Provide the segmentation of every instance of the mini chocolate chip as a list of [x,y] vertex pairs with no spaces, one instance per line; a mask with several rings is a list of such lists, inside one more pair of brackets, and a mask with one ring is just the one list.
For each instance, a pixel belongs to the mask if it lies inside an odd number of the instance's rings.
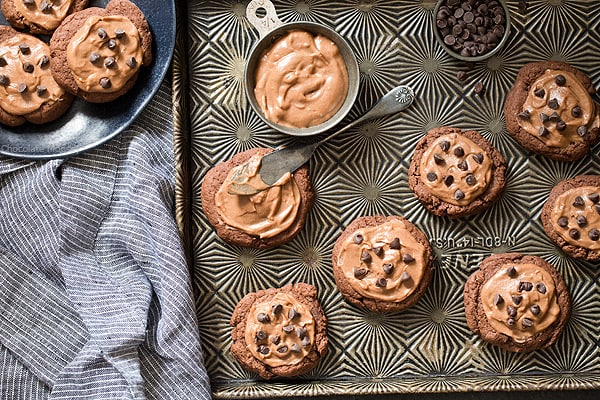
[[290,310],[288,312],[288,317],[291,321],[292,320],[300,316],[300,313],[295,310],[294,308],[290,308]]
[[114,31],[116,37],[120,39],[121,38],[125,35],[125,31],[121,29],[116,29],[115,32]]
[[461,200],[464,199],[465,195],[463,191],[459,189],[457,189],[454,194],[454,198],[457,200]]
[[382,257],[384,255],[384,251],[383,247],[379,246],[372,248],[374,254],[379,257]]
[[548,103],[548,107],[554,110],[557,110],[559,107],[559,103],[557,99],[555,98],[551,98]]
[[27,44],[21,43],[23,44],[19,44],[19,46],[18,46],[22,54],[29,54],[30,52],[30,48]]
[[391,263],[386,263],[382,266],[385,274],[390,275],[393,273],[394,269],[394,265]]
[[3,67],[7,65],[6,59],[5,58],[0,56],[0,67]]
[[547,290],[545,284],[541,282],[537,282],[535,286],[537,291],[542,294],[545,294]]
[[437,180],[438,176],[435,172],[431,172],[427,173],[427,180],[431,182],[433,182]]
[[109,68],[113,67],[116,63],[116,61],[114,57],[108,56],[110,57],[106,57],[104,61],[104,66],[108,68]]
[[362,254],[361,255],[361,261],[365,262],[366,263],[371,263],[372,261],[372,257],[367,250],[363,250]]
[[543,123],[548,122],[550,120],[550,116],[549,118],[548,114],[544,113],[540,113],[539,118],[540,116],[540,121]]
[[537,89],[534,91],[534,95],[539,98],[543,98],[544,97],[546,92],[545,91],[543,88],[539,88],[541,89]]
[[301,348],[300,347],[297,343],[293,343],[290,348],[292,353],[297,353],[301,352]]
[[576,106],[572,108],[571,111],[572,116],[576,118],[580,117],[582,114],[582,110],[580,106]]
[[21,84],[20,82],[17,88],[17,89],[19,93],[23,93],[27,92],[27,84],[23,82]]
[[537,305],[532,305],[530,308],[531,313],[536,316],[539,315],[539,314],[541,311],[540,307]]
[[446,152],[450,149],[451,145],[450,141],[444,140],[440,142],[439,145],[442,150],[442,151]]
[[52,10],[53,6],[52,3],[45,0],[40,4],[40,10],[44,13],[48,13]]
[[272,306],[272,312],[274,315],[278,315],[282,312],[283,308],[284,307],[280,304],[275,304],[273,305]]
[[296,330],[296,334],[300,339],[304,338],[307,334],[307,329],[304,327],[297,327]]
[[555,77],[555,81],[558,86],[564,86],[566,83],[566,79],[564,75],[560,74],[559,74]]
[[356,244],[361,244],[363,242],[364,238],[362,234],[356,234],[353,239],[353,242]]
[[586,135],[588,130],[586,126],[582,125],[577,128],[577,131],[578,135],[582,137]]
[[589,200],[594,203],[598,203],[600,200],[600,194],[596,193],[591,193],[593,194],[589,194],[588,197]]
[[433,157],[434,158],[434,162],[439,165],[444,163],[445,162],[444,157],[439,154],[435,153]]
[[23,70],[27,73],[33,73],[35,68],[33,64],[28,62],[25,62],[23,65]]
[[406,252],[403,256],[403,262],[407,264],[410,263],[414,262],[415,260],[413,256],[407,253]]
[[517,275],[517,271],[515,267],[513,266],[509,266],[506,271],[507,275],[511,278],[515,278]]
[[472,156],[475,161],[479,164],[482,164],[484,159],[484,155],[481,153],[477,153]]
[[572,229],[569,231],[569,235],[572,239],[577,240],[580,238],[580,232],[576,229]]
[[520,295],[512,295],[511,298],[514,304],[518,306],[521,302],[523,299],[524,298]]
[[482,82],[480,81],[476,83],[473,89],[474,93],[478,95],[483,95],[486,93],[486,89]]
[[568,218],[563,216],[558,219],[557,223],[560,227],[565,228],[568,226]]
[[291,324],[285,326],[281,329],[286,333],[289,334],[293,332],[294,330],[294,326]]
[[268,347],[264,345],[259,345],[257,351],[261,354],[265,355],[269,354],[270,351]]
[[137,62],[135,58],[135,57],[132,56],[128,58],[126,62],[126,65],[132,69],[136,67],[137,66]]
[[37,64],[42,68],[48,65],[50,61],[50,59],[48,55],[43,55],[39,60]]
[[524,111],[519,113],[518,116],[521,120],[529,120],[530,118],[530,113],[526,110]]
[[524,281],[520,282],[519,283],[518,292],[526,291],[530,291],[533,289],[533,285],[531,282]]
[[268,314],[264,313],[258,313],[257,318],[258,322],[263,323],[268,323],[270,322],[270,318]]
[[92,52],[89,57],[89,61],[92,63],[95,63],[100,60],[101,56],[98,52]]
[[110,79],[106,77],[102,77],[99,82],[100,86],[105,89],[107,89],[111,87],[111,83]]
[[468,164],[466,160],[463,160],[457,164],[457,166],[460,170],[464,171],[468,170]]
[[494,305],[498,306],[499,305],[503,303],[504,301],[503,296],[502,298],[501,294],[496,294],[494,297]]
[[558,113],[557,112],[553,112],[549,117],[549,120],[555,122],[556,122],[560,121],[560,117]]
[[585,205],[584,199],[580,196],[578,196],[574,199],[573,206],[577,207],[581,207]]
[[457,79],[462,82],[467,80],[468,79],[468,75],[467,72],[463,71],[458,71],[456,75]]
[[42,85],[38,85],[36,88],[36,93],[39,97],[40,96],[47,92],[47,88],[46,87]]
[[468,174],[465,179],[465,182],[470,186],[472,186],[476,184],[476,179],[474,175],[472,174]]
[[508,318],[507,321],[507,325],[510,326],[514,326],[516,322],[514,318]]
[[449,187],[450,186],[452,185],[454,181],[454,177],[451,175],[447,175],[442,178],[445,185]]
[[277,347],[277,352],[281,354],[286,353],[288,351],[288,347],[284,345],[282,346],[278,348]]
[[593,241],[598,241],[600,238],[600,230],[596,228],[592,228],[588,233],[588,237]]
[[117,47],[117,43],[115,39],[109,39],[109,41],[107,43],[107,47],[112,50],[116,48]]
[[101,28],[100,27],[97,31],[97,35],[102,39],[106,39],[108,35],[105,29]]
[[576,220],[579,227],[585,227],[588,223],[587,218],[583,215],[579,215]]
[[465,153],[463,148],[459,146],[456,146],[453,152],[456,157],[463,157]]
[[5,86],[8,85],[9,81],[9,80],[8,76],[4,74],[0,74],[0,84],[1,86]]
[[567,125],[564,121],[561,120],[556,123],[556,128],[557,130],[562,132],[563,131],[566,129]]
[[354,269],[353,273],[355,278],[360,279],[362,279],[368,272],[369,271],[365,268],[354,268]]
[[549,134],[549,130],[544,126],[540,127],[538,132],[539,136],[545,136]]
[[401,274],[400,279],[401,282],[406,282],[410,280],[411,279],[411,275],[406,271],[405,271]]
[[394,238],[390,243],[390,249],[398,250],[402,247],[401,246],[399,238]]
[[506,311],[507,309],[507,314],[511,317],[516,317],[517,313],[517,309],[513,306],[512,305],[508,305]]
[[376,280],[375,285],[378,287],[385,288],[387,285],[387,279],[381,277]]
[[306,337],[302,338],[301,343],[303,347],[309,347],[311,345],[310,338],[309,340],[308,336],[304,336]]
[[527,318],[523,318],[521,322],[523,328],[529,328],[533,326],[533,321],[531,319]]
[[261,330],[258,330],[256,334],[256,339],[257,343],[259,341],[265,340],[267,337],[267,333],[265,331]]

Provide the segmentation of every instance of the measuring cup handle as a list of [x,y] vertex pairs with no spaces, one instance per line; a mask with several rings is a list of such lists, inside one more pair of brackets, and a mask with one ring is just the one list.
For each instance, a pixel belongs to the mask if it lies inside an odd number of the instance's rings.
[[[270,0],[251,0],[246,9],[246,15],[251,24],[257,29],[261,38],[265,36],[270,32],[282,24],[278,17],[274,6]],[[257,10],[264,9],[267,14],[263,17],[257,16]]]

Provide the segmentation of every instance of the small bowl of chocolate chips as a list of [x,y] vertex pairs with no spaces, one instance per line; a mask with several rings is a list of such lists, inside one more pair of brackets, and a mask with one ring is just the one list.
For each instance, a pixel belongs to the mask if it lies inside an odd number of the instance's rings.
[[436,38],[443,48],[453,57],[465,61],[480,61],[488,58],[497,52],[508,39],[510,28],[510,16],[509,11],[504,1],[498,0],[439,0],[436,4],[434,11],[434,30]]

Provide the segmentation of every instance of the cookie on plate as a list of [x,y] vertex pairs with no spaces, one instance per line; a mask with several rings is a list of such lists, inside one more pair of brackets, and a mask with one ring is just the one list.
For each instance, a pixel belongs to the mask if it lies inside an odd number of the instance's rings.
[[[204,213],[220,238],[229,243],[245,247],[262,248],[277,246],[289,241],[302,229],[313,203],[314,195],[308,172],[308,167],[304,166],[284,178],[271,187],[266,187],[255,195],[230,194],[232,182],[238,176],[257,179],[256,172],[260,165],[261,157],[273,149],[255,148],[233,156],[230,160],[218,164],[206,173],[201,188],[201,201]],[[248,170],[244,167],[249,160],[251,166]]]
[[149,26],[141,10],[129,0],[110,0],[105,8],[91,7],[70,15],[64,21],[55,31],[50,41],[52,74],[58,83],[71,93],[92,103],[102,103],[111,101],[121,96],[130,90],[136,82],[141,67],[150,65],[152,61],[152,37]]
[[32,35],[21,33],[8,26],[0,26],[0,123],[10,126],[18,126],[28,122],[36,124],[41,124],[55,120],[67,111],[74,98],[55,82],[50,71],[50,51],[48,45]]
[[564,180],[556,185],[551,191],[548,199],[543,207],[541,217],[545,231],[549,238],[566,253],[575,258],[591,261],[600,261],[600,175],[581,175],[570,179]]
[[316,288],[306,283],[297,283],[279,288],[272,288],[247,294],[236,306],[231,318],[232,336],[231,352],[244,368],[259,375],[266,380],[276,377],[289,377],[303,374],[314,368],[322,356],[326,354],[328,345],[327,332],[327,320],[318,301]]
[[477,213],[489,208],[503,193],[506,182],[505,178],[506,164],[504,159],[497,149],[490,144],[481,134],[472,130],[465,131],[452,127],[438,127],[429,131],[417,144],[409,168],[409,186],[427,210],[436,215],[455,218]]
[[564,280],[554,267],[540,257],[511,253],[491,255],[483,260],[479,269],[470,276],[464,288],[464,298],[466,318],[469,328],[487,342],[513,352],[527,352],[551,346],[561,334],[570,317],[571,311],[571,299]]
[[433,271],[433,253],[425,234],[410,222],[401,216],[366,216],[358,218],[349,224],[335,243],[332,254],[333,271],[336,284],[340,291],[350,303],[378,312],[393,312],[402,310],[415,305],[425,292],[431,279]]
[[600,108],[589,95],[595,93],[595,89],[589,77],[579,70],[564,62],[547,61],[527,64],[520,69],[513,87],[507,95],[504,108],[508,133],[526,149],[558,161],[573,161],[584,157],[598,140],[600,133]]
[[75,12],[83,10],[88,4],[88,0],[65,0],[61,1],[47,0],[1,0],[1,6],[2,12],[8,23],[17,29],[27,31],[33,34],[43,34],[50,35],[62,22],[67,16]]

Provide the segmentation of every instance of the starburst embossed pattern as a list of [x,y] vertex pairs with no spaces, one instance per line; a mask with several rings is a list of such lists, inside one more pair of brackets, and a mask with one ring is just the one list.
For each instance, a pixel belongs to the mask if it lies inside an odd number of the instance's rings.
[[[600,174],[600,143],[579,162],[556,162],[527,151],[507,134],[503,102],[522,64],[547,59],[567,61],[588,74],[596,86],[600,86],[600,3],[595,1],[529,0],[525,9],[515,1],[507,1],[513,23],[504,47],[488,60],[471,63],[460,62],[444,52],[433,36],[433,0],[383,1],[274,0],[274,4],[281,22],[312,21],[332,27],[346,39],[356,56],[360,70],[358,98],[343,124],[359,117],[393,86],[410,85],[416,99],[407,110],[361,123],[320,146],[308,164],[316,198],[304,228],[291,242],[264,251],[228,245],[217,237],[202,210],[199,193],[203,177],[210,168],[237,153],[255,147],[279,147],[299,142],[298,138],[277,133],[256,115],[246,100],[243,71],[259,33],[244,15],[248,0],[179,1],[186,11],[173,68],[175,115],[175,151],[178,162],[177,216],[190,258],[200,334],[214,398],[266,398],[281,396],[345,395],[483,390],[511,390],[571,388],[600,388],[599,263],[572,259],[547,238],[540,220],[541,209],[554,184],[580,174]],[[462,293],[465,281],[489,254],[519,252],[543,257],[562,273],[573,299],[572,318],[553,347],[527,354],[510,353],[482,341],[466,324]],[[396,314],[371,313],[346,302],[335,284],[331,262],[332,248],[343,229],[357,216],[402,214],[425,233],[433,249],[435,271],[430,285],[417,305]],[[314,284],[329,322],[329,351],[314,369],[303,376],[266,382],[246,371],[232,358],[229,319],[238,301],[250,291],[302,281]],[[408,187],[408,170],[416,144],[431,128],[445,125],[477,130],[502,153],[507,162],[506,187],[502,198],[485,212],[456,220],[430,215]],[[486,92],[474,93],[478,85]]]

